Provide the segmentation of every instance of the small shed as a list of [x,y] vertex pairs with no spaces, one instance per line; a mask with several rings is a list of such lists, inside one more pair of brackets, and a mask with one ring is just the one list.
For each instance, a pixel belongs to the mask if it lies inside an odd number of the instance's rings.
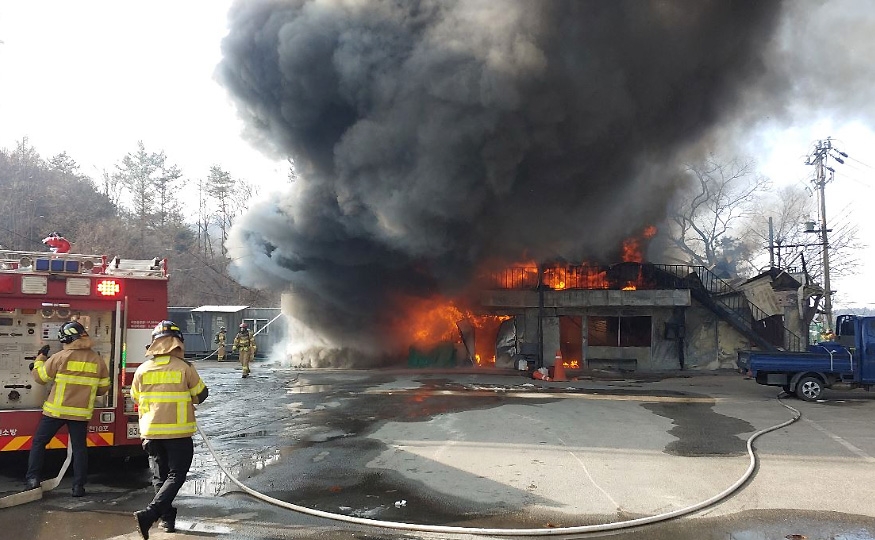
[[233,340],[241,323],[245,322],[251,332],[256,333],[257,357],[267,356],[276,345],[284,340],[287,332],[286,326],[280,322],[274,323],[281,314],[280,308],[255,308],[243,305],[206,305],[198,307],[168,307],[169,318],[180,326],[184,334],[187,354],[193,356],[201,356],[212,353],[216,348],[214,339],[220,328],[226,327],[226,349],[230,353]]

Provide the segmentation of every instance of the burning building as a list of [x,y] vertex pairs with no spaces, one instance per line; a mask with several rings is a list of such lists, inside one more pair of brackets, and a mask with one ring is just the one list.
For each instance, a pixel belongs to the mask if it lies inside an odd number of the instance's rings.
[[[605,267],[561,264],[516,265],[516,261],[622,261],[624,240],[638,236],[647,225],[665,223],[667,202],[684,190],[678,164],[697,152],[716,124],[739,109],[743,94],[762,74],[763,44],[771,38],[782,8],[774,2],[582,0],[482,2],[477,0],[388,2],[321,0],[246,0],[233,5],[217,76],[233,97],[255,143],[265,151],[293,159],[298,177],[285,196],[255,203],[235,223],[226,245],[236,278],[247,286],[293,291],[288,313],[317,334],[321,359],[335,354],[348,359],[408,355],[410,347],[457,337],[472,361],[495,355],[493,342],[524,334],[525,355],[531,353],[532,309],[541,311],[538,325],[542,346],[586,326],[586,347],[615,341],[639,348],[669,348],[677,344],[653,338],[678,320],[677,311],[692,303],[681,289],[645,292],[638,281],[665,275],[640,262]],[[496,276],[504,269],[505,284],[535,286],[535,291],[483,285],[482,276]],[[646,295],[660,312],[645,316],[635,309]],[[582,305],[617,308],[610,313],[568,305],[573,297]],[[554,321],[542,315],[551,309],[558,318]]]
[[[764,285],[735,288],[702,266],[624,262],[608,266],[588,265],[563,266],[541,265],[533,271],[537,279],[533,281],[526,269],[512,268],[496,276],[482,292],[481,303],[485,310],[510,316],[496,347],[496,364],[505,367],[552,366],[560,357],[566,369],[613,369],[623,371],[655,371],[691,368],[708,369],[733,367],[738,350],[752,348],[802,350],[805,344],[797,296],[802,284],[788,274],[774,270],[755,280]],[[769,308],[762,309],[749,299],[750,291],[756,291],[757,299]]]
[[[800,277],[773,269],[743,283],[731,284],[703,266],[654,264],[644,261],[643,248],[656,231],[650,226],[641,235],[623,241],[623,262],[607,265],[527,262],[479,275],[475,310],[463,313],[450,302],[432,306],[412,321],[412,328],[427,329],[416,344],[428,351],[438,337],[444,344],[439,363],[455,365],[463,360],[481,366],[524,369],[554,365],[560,358],[566,370],[589,370],[603,368],[630,371],[658,371],[690,368],[709,369],[734,366],[738,350],[752,348],[802,350],[806,344],[807,299],[799,295],[806,290]],[[462,346],[455,351],[446,345],[453,341]],[[427,317],[431,322],[426,325],[420,317]]]

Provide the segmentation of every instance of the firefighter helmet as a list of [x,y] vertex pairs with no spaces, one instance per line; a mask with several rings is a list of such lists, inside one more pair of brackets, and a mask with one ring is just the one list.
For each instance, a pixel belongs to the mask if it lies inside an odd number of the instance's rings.
[[88,335],[83,325],[77,321],[69,321],[60,327],[58,333],[58,339],[63,344],[68,344],[80,338]]
[[248,325],[244,322],[239,325],[240,332],[241,331],[248,331]]
[[184,337],[179,327],[172,321],[164,320],[153,329],[152,336],[153,343],[157,339],[168,336],[176,338],[184,342]]

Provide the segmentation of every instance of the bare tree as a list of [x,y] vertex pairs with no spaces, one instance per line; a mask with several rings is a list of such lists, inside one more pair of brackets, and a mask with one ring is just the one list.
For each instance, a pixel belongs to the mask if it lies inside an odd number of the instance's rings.
[[0,197],[0,213],[3,217],[3,231],[1,243],[6,249],[37,249],[42,246],[39,240],[46,231],[40,230],[47,225],[38,223],[37,216],[44,215],[42,208],[44,202],[39,195],[43,190],[42,176],[45,171],[45,163],[37,151],[30,143],[26,136],[17,142],[15,150],[6,156],[0,175],[0,186],[2,190]]
[[209,205],[210,196],[208,191],[209,185],[207,179],[200,178],[198,181],[198,206],[196,239],[197,243],[198,253],[205,257],[212,257],[213,249],[209,230],[212,219],[212,215]]
[[[816,199],[811,191],[798,185],[784,186],[776,192],[764,194],[755,207],[757,216],[746,223],[743,235],[756,241],[763,248],[751,261],[752,266],[764,269],[772,263],[779,268],[805,271],[812,282],[819,282],[823,276],[822,258],[823,254],[822,240],[818,233]],[[859,254],[863,247],[860,242],[858,226],[847,219],[844,211],[830,228],[829,242],[831,275],[839,276],[852,275],[858,271]],[[772,256],[768,258],[770,248],[768,222],[770,217],[772,221]],[[810,230],[805,224],[815,222],[814,230]]]
[[299,177],[294,159],[291,157],[287,157],[288,168],[287,177],[290,183],[296,182]]
[[120,206],[123,188],[124,187],[121,181],[121,175],[111,173],[105,169],[101,171],[101,176],[100,181],[96,183],[98,191],[105,196],[116,206]]
[[750,254],[758,248],[755,242],[741,234],[742,226],[755,212],[755,202],[758,196],[769,189],[770,183],[767,178],[755,172],[755,163],[749,159],[744,160],[736,158],[723,162],[712,155],[702,163],[688,165],[686,170],[690,183],[690,189],[678,197],[670,214],[670,242],[677,253],[677,259],[686,263],[701,265],[713,270],[722,276],[731,277],[751,271],[747,262],[751,259]]

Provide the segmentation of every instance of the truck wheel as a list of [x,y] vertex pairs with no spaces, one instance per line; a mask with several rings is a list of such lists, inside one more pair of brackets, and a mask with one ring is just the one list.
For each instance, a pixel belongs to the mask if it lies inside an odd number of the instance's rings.
[[811,402],[818,400],[822,396],[823,388],[823,384],[820,379],[812,376],[805,376],[799,380],[796,386],[796,396],[804,400]]

